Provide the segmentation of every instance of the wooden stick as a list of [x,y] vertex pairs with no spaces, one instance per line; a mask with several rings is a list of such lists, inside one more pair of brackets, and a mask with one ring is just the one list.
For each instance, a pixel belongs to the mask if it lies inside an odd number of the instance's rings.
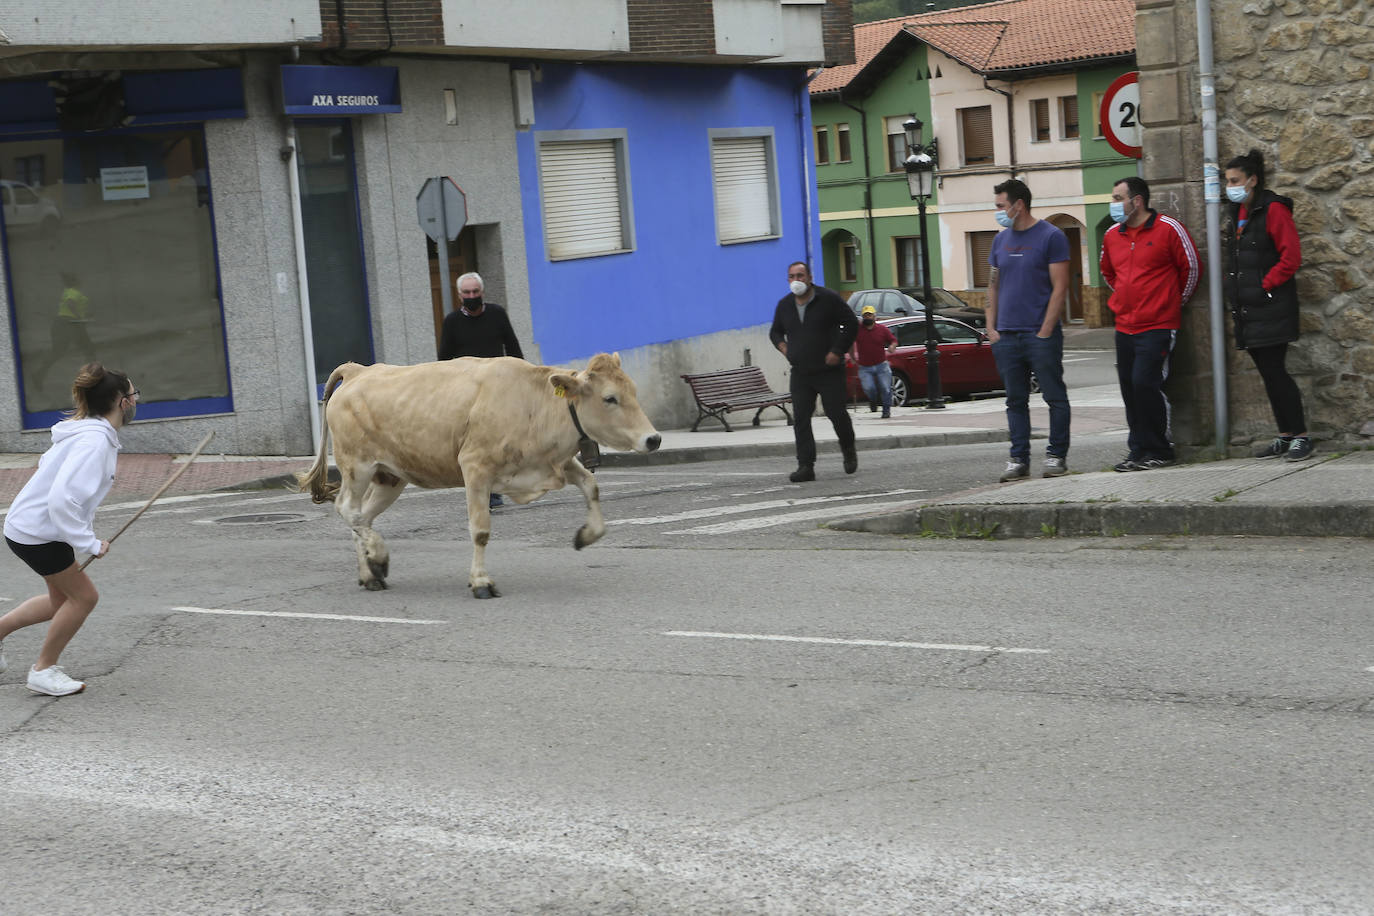
[[[107,542],[111,545],[122,534],[168,490],[191,465],[215,434],[212,429],[201,441],[189,456],[184,465],[175,472],[161,487]],[[92,555],[79,567],[83,570],[97,557]]]

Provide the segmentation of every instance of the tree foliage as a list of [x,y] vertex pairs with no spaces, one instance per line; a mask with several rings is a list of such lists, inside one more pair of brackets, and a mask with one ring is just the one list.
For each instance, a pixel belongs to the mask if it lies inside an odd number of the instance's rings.
[[853,4],[854,22],[859,23],[975,5],[994,1],[992,0],[856,0]]

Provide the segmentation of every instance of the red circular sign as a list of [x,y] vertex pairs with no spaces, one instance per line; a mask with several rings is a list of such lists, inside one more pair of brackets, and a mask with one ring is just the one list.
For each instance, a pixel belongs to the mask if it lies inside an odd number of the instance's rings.
[[1101,101],[1099,117],[1103,135],[1110,145],[1121,155],[1138,159],[1142,157],[1142,129],[1139,116],[1140,96],[1137,71],[1121,75],[1110,84]]

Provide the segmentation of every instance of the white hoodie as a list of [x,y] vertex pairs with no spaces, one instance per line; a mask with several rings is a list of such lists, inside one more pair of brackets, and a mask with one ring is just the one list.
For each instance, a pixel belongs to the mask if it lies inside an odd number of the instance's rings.
[[101,543],[92,530],[96,509],[112,487],[120,444],[114,427],[103,417],[60,421],[51,428],[53,445],[41,458],[36,472],[21,490],[8,510],[3,527],[5,537],[22,544],[34,545],[57,541],[66,542],[79,552],[94,554],[99,552]]

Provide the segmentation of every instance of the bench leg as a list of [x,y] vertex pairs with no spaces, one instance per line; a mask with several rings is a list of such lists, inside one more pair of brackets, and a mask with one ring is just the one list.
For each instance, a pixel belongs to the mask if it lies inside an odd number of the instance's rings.
[[729,432],[733,431],[724,415],[724,411],[714,411],[699,406],[699,415],[690,430],[692,432],[696,432],[700,422],[708,416],[718,420],[724,425],[724,431]]

